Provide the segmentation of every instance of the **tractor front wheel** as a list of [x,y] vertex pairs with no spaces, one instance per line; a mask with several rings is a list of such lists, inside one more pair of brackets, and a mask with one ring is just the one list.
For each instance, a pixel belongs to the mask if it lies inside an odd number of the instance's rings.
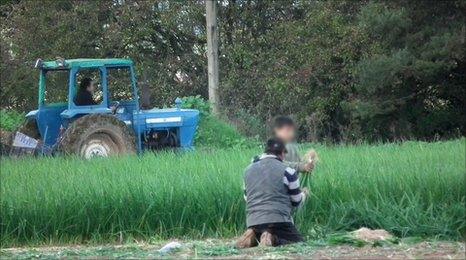
[[61,139],[59,145],[59,150],[65,154],[74,154],[87,159],[94,157],[106,157],[110,156],[136,153],[135,136],[133,130],[112,115],[100,114],[93,114],[81,117],[72,123],[66,130]]

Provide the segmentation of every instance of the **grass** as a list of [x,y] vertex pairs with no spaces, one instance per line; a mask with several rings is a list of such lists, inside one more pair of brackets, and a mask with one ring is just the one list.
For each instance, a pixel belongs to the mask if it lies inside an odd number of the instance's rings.
[[[86,161],[74,158],[47,158],[1,159],[0,210],[1,240],[2,246],[41,244],[127,242],[137,239],[164,239],[175,238],[194,239],[208,237],[231,237],[244,231],[245,207],[242,197],[242,173],[252,156],[259,153],[259,149],[238,148],[234,149],[204,149],[189,153],[147,154],[141,157],[127,157]],[[400,237],[414,236],[458,240],[466,232],[465,188],[465,139],[435,143],[409,142],[398,144],[347,146],[313,146],[319,153],[321,161],[312,177],[304,178],[304,186],[310,186],[313,194],[309,204],[295,216],[297,226],[308,238],[321,238],[332,232],[351,230],[364,226],[371,228],[383,228]]]

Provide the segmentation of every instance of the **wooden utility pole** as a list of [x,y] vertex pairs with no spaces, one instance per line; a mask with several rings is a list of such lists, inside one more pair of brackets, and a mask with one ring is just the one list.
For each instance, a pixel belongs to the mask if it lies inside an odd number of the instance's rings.
[[208,79],[209,101],[212,105],[212,109],[214,114],[219,114],[219,109],[218,105],[219,101],[218,89],[219,83],[219,72],[218,49],[218,38],[217,15],[217,5],[216,0],[205,0],[206,4],[206,16],[207,38],[207,46],[208,68]]

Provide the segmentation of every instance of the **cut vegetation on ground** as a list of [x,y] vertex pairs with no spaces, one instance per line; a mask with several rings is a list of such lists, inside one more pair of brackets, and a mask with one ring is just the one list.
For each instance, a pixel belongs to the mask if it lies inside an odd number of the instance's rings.
[[[132,243],[140,240],[219,238],[236,236],[244,230],[244,202],[242,198],[242,172],[252,156],[259,153],[260,149],[236,148],[232,149],[199,149],[195,152],[147,154],[141,157],[133,157],[86,160],[65,157],[43,158],[1,159],[0,209],[1,241],[3,247],[26,245],[77,243]],[[452,240],[459,240],[466,230],[464,175],[465,139],[433,143],[409,142],[398,144],[347,146],[313,146],[319,153],[321,161],[312,177],[304,179],[304,186],[311,186],[312,198],[303,210],[296,215],[296,225],[310,241],[326,237],[330,233],[355,230],[361,227],[382,228],[399,237],[413,236]]]
[[84,246],[80,245],[61,247],[49,247],[45,246],[33,248],[12,248],[0,250],[0,256],[17,259],[44,258],[50,259],[67,258],[121,258],[125,259],[132,258],[136,259],[147,258],[160,258],[181,259],[185,258],[256,259],[284,259],[306,259],[310,258],[323,259],[353,259],[357,258],[372,259],[388,258],[397,259],[465,259],[465,248],[464,243],[443,241],[428,241],[412,243],[409,239],[403,240],[396,244],[386,244],[377,246],[367,245],[357,247],[348,244],[332,245],[320,240],[275,248],[256,248],[241,250],[234,249],[232,240],[224,240],[209,239],[201,241],[180,241],[182,247],[177,250],[164,255],[158,251],[167,241],[160,241],[152,243],[135,243],[123,245]]

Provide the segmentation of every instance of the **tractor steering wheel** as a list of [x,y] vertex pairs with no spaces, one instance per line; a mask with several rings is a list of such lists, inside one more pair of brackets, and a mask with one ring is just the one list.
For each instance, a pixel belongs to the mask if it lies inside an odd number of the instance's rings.
[[112,114],[116,114],[117,111],[120,106],[120,102],[116,101],[112,101],[110,105],[110,108],[112,112]]

